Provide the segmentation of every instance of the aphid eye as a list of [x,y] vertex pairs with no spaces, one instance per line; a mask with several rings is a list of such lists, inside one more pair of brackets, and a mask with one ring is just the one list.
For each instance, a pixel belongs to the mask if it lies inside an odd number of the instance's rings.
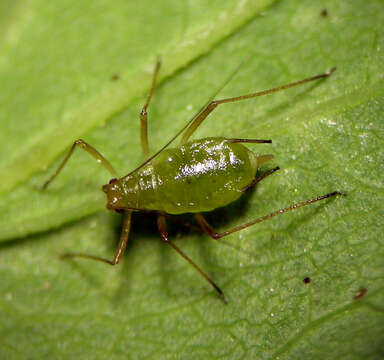
[[116,178],[112,178],[109,182],[109,184],[112,184],[116,182],[118,180]]

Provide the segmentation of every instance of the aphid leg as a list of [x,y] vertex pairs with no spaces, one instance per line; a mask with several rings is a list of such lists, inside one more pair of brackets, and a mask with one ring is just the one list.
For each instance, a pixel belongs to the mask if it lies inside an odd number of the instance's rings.
[[267,177],[274,173],[280,169],[279,167],[276,167],[268,171],[260,176],[256,178],[248,185],[241,189],[242,192],[245,192],[249,190],[255,186],[258,183]]
[[61,163],[54,174],[43,184],[42,189],[43,190],[52,182],[61,171],[73,153],[76,146],[77,146],[86,151],[99,163],[107,169],[113,177],[118,177],[117,173],[107,159],[102,156],[97,150],[90,145],[80,139],[75,141],[66,156]]
[[157,219],[157,223],[159,231],[164,242],[171,246],[177,252],[191,265],[196,269],[199,273],[214,289],[220,296],[225,303],[227,302],[225,298],[224,294],[222,291],[208,275],[200,269],[200,267],[195,263],[179,248],[172,242],[169,240],[167,231],[166,226],[166,220],[164,215],[160,214]]
[[272,218],[278,215],[281,215],[288,212],[313,203],[338,195],[342,196],[343,194],[335,190],[334,192],[323,195],[316,198],[301,202],[297,203],[286,208],[281,209],[247,223],[243,224],[221,233],[216,232],[200,213],[194,215],[198,223],[204,231],[214,239],[219,239],[226,236],[239,231],[256,224]]
[[181,143],[183,144],[188,141],[188,140],[198,127],[217,106],[221,104],[240,101],[256,97],[270,94],[312,81],[327,77],[331,75],[336,69],[335,67],[321,74],[317,75],[298,81],[287,84],[277,87],[253,93],[224,99],[211,101],[207,106],[203,108],[186,130],[182,138]]
[[66,253],[62,255],[62,258],[69,258],[80,257],[103,262],[112,265],[118,264],[123,255],[126,248],[129,236],[131,224],[131,217],[132,211],[125,211],[124,220],[122,230],[118,247],[114,255],[112,260],[111,260],[97,256],[81,253]]
[[268,144],[272,143],[272,140],[252,139],[233,138],[232,138],[225,139],[228,141],[228,142],[233,143],[268,143]]
[[141,140],[142,150],[145,157],[146,159],[149,155],[148,133],[147,126],[147,110],[156,86],[156,82],[158,74],[161,64],[160,58],[158,58],[155,67],[153,74],[152,81],[152,85],[149,93],[148,94],[147,99],[142,109],[140,114],[141,128]]

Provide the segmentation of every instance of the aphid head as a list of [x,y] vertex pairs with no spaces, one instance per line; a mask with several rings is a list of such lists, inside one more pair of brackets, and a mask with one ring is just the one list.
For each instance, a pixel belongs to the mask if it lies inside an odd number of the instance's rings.
[[110,180],[108,184],[104,185],[103,184],[102,190],[106,193],[108,200],[107,205],[107,209],[114,210],[118,212],[124,209],[124,203],[123,199],[124,191],[122,188],[121,183],[118,179],[114,178]]

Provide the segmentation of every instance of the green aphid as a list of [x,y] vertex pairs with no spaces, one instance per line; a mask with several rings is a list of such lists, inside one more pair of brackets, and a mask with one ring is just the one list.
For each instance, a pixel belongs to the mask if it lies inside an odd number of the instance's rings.
[[[149,151],[147,131],[147,109],[153,94],[160,65],[158,60],[153,76],[151,89],[140,114],[141,126],[141,142],[143,153],[146,159],[140,166],[127,175],[120,177],[108,161],[94,148],[82,140],[76,140],[68,153],[56,171],[43,186],[43,190],[59,174],[77,146],[86,151],[111,173],[113,177],[110,182],[102,187],[108,198],[107,208],[124,214],[124,221],[119,244],[112,260],[82,253],[66,253],[65,257],[80,257],[104,262],[113,265],[118,264],[125,250],[130,232],[132,212],[137,211],[153,212],[157,217],[158,228],[163,241],[175,250],[196,269],[205,280],[214,288],[224,301],[226,301],[222,291],[209,276],[169,239],[166,227],[166,214],[174,214],[193,213],[198,224],[202,230],[214,239],[218,239],[276,216],[330,197],[343,194],[336,191],[280,209],[262,217],[220,233],[216,232],[205,219],[201,213],[225,206],[238,199],[242,194],[279,169],[278,166],[257,177],[259,165],[272,159],[274,155],[257,155],[242,144],[247,143],[271,143],[271,140],[244,139],[232,138],[212,137],[195,140],[188,140],[197,128],[218,105],[226,103],[235,102],[269,94],[312,81],[330,76],[335,68],[321,74],[288,84],[259,92],[209,102],[165,145],[153,155],[149,157]],[[180,146],[173,148],[167,148],[183,132]]]

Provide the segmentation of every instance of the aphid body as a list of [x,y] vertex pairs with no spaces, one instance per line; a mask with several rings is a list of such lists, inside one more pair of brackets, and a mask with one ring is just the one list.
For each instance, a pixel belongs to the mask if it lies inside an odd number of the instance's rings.
[[163,211],[169,214],[196,213],[210,211],[228,204],[236,200],[244,193],[243,189],[254,180],[260,161],[265,160],[265,156],[258,156],[240,143],[223,138],[216,138],[212,137],[191,141],[179,147],[165,150],[150,162],[133,174],[114,180],[109,184],[103,186],[103,191],[107,194],[108,200],[107,208],[119,210],[130,209],[139,209]]
[[[120,177],[110,163],[94,148],[82,140],[76,140],[68,153],[56,171],[43,186],[44,189],[60,172],[77,146],[86,151],[111,173],[113,177],[103,188],[108,200],[107,208],[124,214],[124,221],[119,244],[112,260],[92,255],[80,253],[67,253],[65,257],[81,257],[116,265],[120,260],[126,248],[130,231],[132,211],[151,211],[157,216],[157,224],[162,240],[169,245],[194,267],[225,301],[223,291],[188,256],[169,239],[166,227],[166,216],[192,212],[201,229],[214,239],[218,239],[279,215],[336,195],[342,195],[337,190],[310,200],[300,202],[220,233],[215,231],[205,219],[202,213],[224,206],[238,199],[242,194],[279,169],[277,166],[257,178],[257,172],[260,164],[272,159],[273,155],[257,155],[246,147],[242,143],[271,143],[271,140],[266,140],[211,137],[195,140],[189,140],[194,132],[213,110],[220,104],[240,101],[272,93],[329,76],[335,69],[309,78],[278,87],[246,95],[211,101],[204,107],[160,150],[150,157],[147,132],[147,109],[154,91],[156,80],[160,65],[158,60],[155,70],[150,91],[146,102],[140,114],[141,126],[141,142],[143,153],[146,159],[142,164],[127,175]],[[182,133],[181,145],[174,148],[167,148]]]

